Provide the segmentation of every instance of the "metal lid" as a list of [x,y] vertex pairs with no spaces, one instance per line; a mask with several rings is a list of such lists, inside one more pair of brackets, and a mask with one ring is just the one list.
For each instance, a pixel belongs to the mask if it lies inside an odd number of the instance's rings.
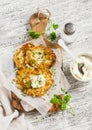
[[75,31],[76,30],[75,25],[71,23],[67,23],[66,25],[65,23],[64,29],[64,33],[68,35],[72,35]]

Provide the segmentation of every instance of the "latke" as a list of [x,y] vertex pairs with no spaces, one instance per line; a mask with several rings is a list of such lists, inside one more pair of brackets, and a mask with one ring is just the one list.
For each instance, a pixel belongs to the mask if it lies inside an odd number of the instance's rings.
[[21,48],[16,51],[13,58],[15,63],[18,68],[20,68],[24,66],[25,64],[25,60],[26,50],[30,50],[30,52],[33,46],[34,48],[34,45],[29,43],[25,44],[21,47]]
[[21,90],[24,94],[30,95],[34,97],[37,96],[42,96],[46,93],[48,89],[50,89],[53,84],[54,80],[53,79],[52,73],[49,69],[43,68],[34,68],[36,69],[31,68],[28,66],[23,68],[22,68],[18,70],[17,70],[16,74],[16,78],[15,81],[17,85],[17,88]]
[[31,49],[31,52],[30,50],[26,51],[26,54],[25,63],[30,65],[36,68],[39,67],[51,68],[54,64],[56,61],[56,56],[53,51],[53,50],[50,49],[50,48],[42,46],[43,45],[38,45],[40,46],[37,46]]

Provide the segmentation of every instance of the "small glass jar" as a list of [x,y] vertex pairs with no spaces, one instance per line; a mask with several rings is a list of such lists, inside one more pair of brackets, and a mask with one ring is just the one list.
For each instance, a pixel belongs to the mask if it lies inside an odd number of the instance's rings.
[[72,23],[65,23],[67,24],[63,25],[63,27],[61,31],[61,37],[64,41],[65,42],[68,44],[69,43],[71,43],[75,41],[77,34],[75,25]]

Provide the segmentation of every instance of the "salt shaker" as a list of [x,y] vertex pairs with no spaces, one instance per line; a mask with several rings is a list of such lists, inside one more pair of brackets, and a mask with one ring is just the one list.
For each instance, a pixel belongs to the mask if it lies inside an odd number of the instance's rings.
[[67,43],[71,43],[75,41],[76,37],[76,28],[74,24],[72,23],[66,23],[63,28],[63,29],[61,33],[61,38]]

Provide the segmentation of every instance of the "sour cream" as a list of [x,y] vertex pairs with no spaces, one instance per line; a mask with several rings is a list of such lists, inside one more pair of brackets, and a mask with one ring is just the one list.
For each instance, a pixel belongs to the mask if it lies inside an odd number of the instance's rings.
[[32,83],[32,85],[31,83],[32,88],[40,88],[45,86],[46,80],[44,76],[45,75],[32,75],[31,74],[30,79]]
[[87,54],[83,54],[81,55],[80,55],[76,58],[74,59],[70,66],[70,69],[73,76],[77,79],[81,81],[87,81],[92,80],[92,56]]

